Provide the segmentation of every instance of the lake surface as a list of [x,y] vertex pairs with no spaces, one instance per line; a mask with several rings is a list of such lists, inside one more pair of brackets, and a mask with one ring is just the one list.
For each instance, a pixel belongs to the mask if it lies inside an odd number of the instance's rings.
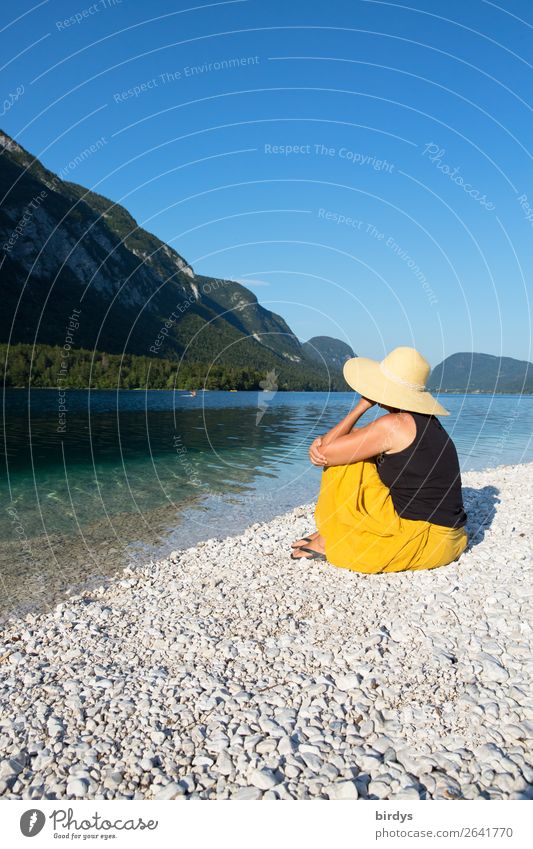
[[[63,397],[55,390],[6,390],[4,395],[2,480],[0,486],[3,508],[0,514],[0,568],[5,588],[1,614],[20,612],[55,603],[64,593],[114,574],[130,562],[143,562],[206,538],[236,533],[251,524],[315,499],[322,471],[310,465],[307,454],[310,441],[345,415],[354,403],[354,393],[199,392],[195,399],[175,391],[67,391]],[[533,461],[533,396],[444,395],[439,398],[452,415],[440,419],[456,444],[462,471]],[[362,424],[383,413],[374,408],[361,419]]]

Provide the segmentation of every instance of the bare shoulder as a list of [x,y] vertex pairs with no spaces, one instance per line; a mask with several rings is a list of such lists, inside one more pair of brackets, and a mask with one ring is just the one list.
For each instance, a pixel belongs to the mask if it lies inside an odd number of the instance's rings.
[[369,436],[379,444],[379,452],[383,452],[388,453],[400,450],[407,445],[413,440],[416,433],[416,426],[413,417],[407,413],[386,413],[359,430]]
[[416,434],[416,423],[414,417],[406,411],[395,413],[389,413],[382,417],[385,421],[383,426],[387,429],[389,446],[386,453],[393,453],[401,451],[408,447],[414,441]]

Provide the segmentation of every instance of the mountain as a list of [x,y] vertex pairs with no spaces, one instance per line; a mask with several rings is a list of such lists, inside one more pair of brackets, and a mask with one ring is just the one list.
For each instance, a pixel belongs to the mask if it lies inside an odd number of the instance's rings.
[[[100,356],[125,353],[139,357],[165,360],[160,379],[167,379],[168,362],[204,363],[206,375],[210,368],[249,369],[257,380],[258,373],[269,374],[281,389],[348,389],[340,371],[345,360],[354,352],[341,340],[319,335],[302,344],[282,317],[262,307],[253,293],[235,281],[197,275],[181,254],[139,226],[125,208],[77,184],[61,180],[6,134],[0,131],[0,244],[3,254],[0,264],[2,307],[0,314],[0,343],[35,345],[43,350],[42,373],[53,381],[52,367],[45,363],[48,356],[54,363],[56,355],[44,353],[44,345],[85,351],[79,363],[95,350]],[[477,353],[456,353],[434,368],[428,387],[433,391],[488,392],[533,392],[533,364],[523,361]],[[16,365],[17,381],[21,379],[24,362],[32,362],[20,349]]]
[[450,356],[432,370],[428,384],[429,391],[517,393],[533,393],[533,363],[506,357],[501,357],[480,353],[459,352]]
[[324,363],[330,368],[334,370],[341,370],[346,360],[356,356],[350,346],[343,342],[335,338],[327,336],[316,336],[304,343],[302,347],[308,359],[320,363]]
[[309,347],[302,345],[282,317],[262,307],[253,293],[237,282],[198,275],[178,252],[139,226],[125,208],[74,183],[62,181],[6,134],[0,132],[0,192],[4,199],[0,213],[0,242],[5,256],[0,267],[3,307],[0,317],[0,342],[61,346],[67,343],[74,348],[189,361],[275,372],[283,388],[347,388],[339,370],[330,378],[326,364],[308,355]]

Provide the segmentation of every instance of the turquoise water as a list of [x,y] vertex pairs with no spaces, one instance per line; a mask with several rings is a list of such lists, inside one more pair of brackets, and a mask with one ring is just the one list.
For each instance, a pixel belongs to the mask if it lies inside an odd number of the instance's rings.
[[[321,471],[310,464],[306,453],[311,440],[345,415],[355,400],[353,393],[314,393],[200,392],[195,399],[174,391],[70,391],[62,398],[53,390],[7,390],[4,399],[4,414],[1,537],[3,541],[2,575],[8,586],[8,607],[16,606],[27,594],[20,587],[21,574],[32,588],[30,595],[44,596],[97,573],[106,575],[136,557],[157,556],[202,538],[226,535],[315,498]],[[533,461],[533,396],[445,395],[439,398],[452,415],[440,419],[456,443],[462,471]],[[383,413],[372,409],[362,420],[362,424]]]

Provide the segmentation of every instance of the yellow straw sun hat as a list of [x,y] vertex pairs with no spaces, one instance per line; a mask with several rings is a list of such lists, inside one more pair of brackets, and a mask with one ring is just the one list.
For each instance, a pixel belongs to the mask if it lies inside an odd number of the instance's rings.
[[450,415],[448,411],[426,390],[426,385],[431,369],[426,359],[414,348],[401,346],[394,349],[381,362],[361,357],[355,357],[346,361],[343,368],[344,380],[359,394],[378,403],[408,411],[437,415]]

